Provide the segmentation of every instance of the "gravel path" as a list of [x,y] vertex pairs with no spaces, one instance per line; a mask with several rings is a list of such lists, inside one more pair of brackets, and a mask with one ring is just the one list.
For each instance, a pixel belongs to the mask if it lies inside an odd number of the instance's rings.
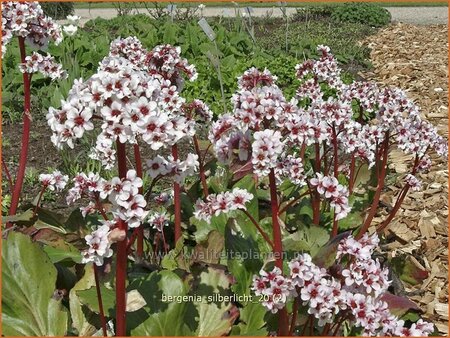
[[[439,24],[448,24],[448,7],[385,7],[390,11],[393,21],[420,25]],[[76,9],[75,14],[81,17],[81,23],[82,25],[89,20],[98,17],[109,19],[118,15],[114,8],[107,8],[101,9],[97,8],[95,9]],[[230,7],[207,7],[203,13],[205,17],[218,16],[231,17],[235,17],[235,9]],[[253,10],[252,16],[262,17],[266,16],[281,17],[282,13],[278,8],[272,7],[268,8],[256,7]],[[288,7],[286,12],[289,14],[293,14],[296,12],[296,8]],[[147,13],[145,9],[140,9],[135,12]],[[240,11],[245,11],[242,7]]]

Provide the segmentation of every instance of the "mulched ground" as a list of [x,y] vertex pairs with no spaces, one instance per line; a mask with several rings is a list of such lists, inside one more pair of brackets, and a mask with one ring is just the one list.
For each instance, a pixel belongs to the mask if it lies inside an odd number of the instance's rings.
[[[448,162],[432,153],[433,167],[428,174],[419,175],[423,183],[422,191],[408,194],[401,209],[391,225],[386,231],[386,235],[394,239],[384,249],[393,257],[404,256],[420,269],[428,271],[428,276],[421,284],[413,286],[404,284],[405,290],[424,312],[424,317],[435,324],[441,334],[448,335]],[[385,85],[400,87],[422,108],[422,116],[434,124],[442,135],[448,137],[448,25],[417,26],[405,24],[396,24],[383,29],[363,42],[372,48],[371,59],[375,69],[360,75],[366,78]],[[394,173],[402,174],[406,172],[405,162],[408,158],[401,152],[394,152],[391,156],[393,163],[391,168]],[[393,205],[400,187],[394,184],[389,186],[382,199],[385,205]],[[378,221],[383,219],[384,210],[380,210]]]

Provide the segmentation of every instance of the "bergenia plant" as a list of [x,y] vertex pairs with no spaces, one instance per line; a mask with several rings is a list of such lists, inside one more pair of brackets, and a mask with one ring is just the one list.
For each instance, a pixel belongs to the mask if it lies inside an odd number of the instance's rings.
[[[330,285],[353,287],[350,276],[337,275],[340,279],[329,279],[325,271],[317,277],[316,283],[324,283],[323,289],[308,290],[317,285],[304,281],[295,282],[284,277],[283,238],[292,231],[289,222],[290,216],[306,204],[311,206],[311,224],[331,229],[331,240],[339,234],[339,223],[352,212],[352,202],[361,197],[355,191],[362,166],[372,170],[376,185],[371,204],[360,225],[355,223],[355,244],[371,250],[368,240],[362,241],[373,221],[387,175],[389,150],[396,147],[411,155],[413,159],[396,202],[387,218],[375,229],[380,234],[394,217],[409,189],[420,189],[420,182],[415,175],[430,168],[431,161],[427,151],[433,151],[442,156],[448,156],[447,144],[432,125],[420,118],[418,107],[399,90],[390,88],[382,89],[373,83],[355,82],[346,85],[340,76],[341,71],[328,47],[318,46],[321,58],[304,62],[296,67],[297,75],[301,83],[295,98],[287,101],[276,83],[276,78],[267,70],[261,71],[251,68],[238,79],[238,90],[232,99],[234,106],[233,112],[219,117],[213,124],[209,136],[218,160],[238,179],[245,175],[252,175],[257,187],[264,189],[268,181],[271,219],[271,229],[265,229],[260,222],[247,212],[248,216],[273,252],[275,267],[271,273],[263,272],[255,280],[256,294],[268,294],[270,301],[264,302],[267,309],[278,314],[278,335],[292,334],[297,328],[296,320],[299,302],[308,307],[309,321],[303,327],[313,334],[314,317],[319,319],[318,326],[326,326],[322,334],[339,334],[344,321],[363,328],[366,334],[375,335],[380,333],[380,317],[394,321],[384,309],[386,304],[378,302],[378,298],[388,285],[385,274],[373,260],[366,268],[372,280],[381,283],[372,294],[370,285],[362,297],[371,304],[367,309],[368,317],[360,318],[339,314],[340,305],[320,311],[330,299]],[[237,203],[232,192],[208,196],[207,202],[197,201],[195,217],[209,221],[221,213],[246,208],[241,202],[251,200],[252,195],[241,191]],[[393,322],[381,334],[397,335],[404,329],[401,322]],[[295,299],[295,306],[289,319],[286,304],[286,299]],[[311,291],[321,297],[322,303],[310,299],[306,293]],[[425,335],[431,332],[426,324],[415,331]],[[341,270],[348,267],[339,260],[337,264]],[[352,269],[362,262],[352,259]],[[373,312],[379,315],[372,318]]]
[[[213,115],[200,99],[188,104],[179,94],[183,86],[183,74],[192,81],[197,77],[195,68],[180,57],[180,49],[168,45],[158,46],[150,51],[145,49],[136,37],[115,40],[111,43],[109,55],[103,59],[96,73],[86,81],[80,80],[75,82],[66,100],[62,101],[60,109],[50,108],[47,119],[53,132],[52,141],[59,149],[66,145],[73,148],[77,139],[82,138],[87,131],[94,130],[98,120],[100,131],[90,157],[100,161],[106,170],[112,169],[117,162],[119,176],[107,182],[94,173],[81,173],[74,178],[75,186],[69,191],[68,202],[72,203],[81,197],[87,197],[91,202],[82,209],[83,215],[98,211],[104,218],[104,225],[85,238],[90,248],[83,254],[85,262],[93,261],[98,265],[103,265],[103,259],[111,256],[109,232],[118,228],[122,233],[117,245],[116,298],[117,303],[116,330],[117,335],[125,335],[125,292],[127,257],[128,250],[137,237],[137,258],[143,258],[143,222],[149,212],[144,210],[147,205],[142,189],[143,165],[139,146],[145,144],[156,152],[168,147],[172,153],[166,158],[160,155],[147,161],[148,173],[153,180],[151,187],[162,177],[173,178],[175,229],[175,241],[181,237],[181,186],[186,177],[195,174],[200,164],[199,154],[187,154],[185,159],[179,159],[177,143],[186,138],[192,139],[199,152],[195,131],[196,120],[208,121]],[[133,146],[135,163],[135,170],[127,170],[126,144]],[[108,216],[102,203],[107,197],[112,204],[111,213]],[[128,229],[135,229],[128,241]],[[163,232],[162,226],[157,229]]]
[[[15,215],[18,207],[24,179],[27,160],[30,134],[30,128],[32,119],[31,104],[31,82],[33,73],[40,73],[45,77],[49,77],[53,80],[65,78],[67,74],[52,56],[42,54],[35,50],[31,54],[27,53],[27,46],[39,50],[45,50],[51,42],[58,44],[62,41],[63,37],[60,26],[49,17],[45,15],[41,7],[38,2],[4,2],[2,5],[2,60],[7,51],[7,45],[11,42],[13,38],[17,37],[19,46],[21,63],[18,66],[23,75],[24,95],[23,128],[22,134],[21,147],[18,167],[14,182],[4,160],[2,158],[2,166],[9,178],[11,195],[11,203],[9,211],[10,216]],[[6,227],[10,227],[12,223],[8,223]]]
[[[389,269],[376,257],[380,241],[408,192],[422,188],[419,174],[431,167],[430,151],[446,157],[448,152],[446,141],[431,124],[421,119],[418,107],[398,88],[381,88],[373,83],[344,81],[336,60],[328,47],[318,46],[319,58],[298,65],[295,70],[300,83],[294,99],[287,99],[269,70],[249,69],[238,79],[231,112],[217,117],[199,98],[190,102],[181,96],[185,80],[194,81],[197,77],[195,67],[182,57],[180,47],[161,45],[148,51],[135,36],[112,41],[108,55],[101,61],[96,72],[90,78],[76,80],[60,107],[48,109],[47,120],[52,133],[51,140],[57,148],[75,148],[89,132],[96,138],[88,156],[101,164],[102,172],[80,172],[70,178],[57,171],[39,176],[42,188],[33,206],[31,220],[46,213],[41,206],[44,193],[51,191],[61,192],[71,180],[65,201],[78,207],[66,223],[75,236],[83,235],[82,245],[70,246],[63,240],[63,249],[72,248],[76,257],[53,247],[43,255],[48,266],[47,254],[56,260],[70,258],[79,267],[86,263],[83,276],[69,292],[72,325],[81,335],[86,332],[107,335],[240,335],[323,336],[429,336],[434,326],[420,319],[412,321],[395,311],[398,303],[412,307],[411,302],[391,293]],[[33,73],[38,72],[55,80],[65,77],[65,73],[52,57],[36,51],[27,56],[25,42],[42,49],[51,41],[60,42],[62,36],[60,27],[44,15],[38,3],[5,3],[2,14],[3,39],[2,53],[13,36],[19,39],[25,89],[24,130],[19,170],[14,187],[10,215],[16,214],[25,169],[30,125],[30,82]],[[382,223],[373,224],[389,170],[389,154],[392,149],[401,149],[412,159],[395,203]],[[47,297],[45,311],[51,311],[55,301],[67,296],[56,293]],[[52,233],[55,229],[67,236],[66,228],[50,226],[40,219],[40,228]],[[163,297],[181,297],[182,301],[165,302]],[[75,33],[76,27],[66,26],[66,36]],[[17,217],[9,220],[19,223],[31,218]],[[207,140],[202,140],[202,126],[207,128]],[[240,259],[235,253],[253,255]],[[224,295],[231,298],[223,301],[215,298]],[[8,239],[8,250],[16,250]]]

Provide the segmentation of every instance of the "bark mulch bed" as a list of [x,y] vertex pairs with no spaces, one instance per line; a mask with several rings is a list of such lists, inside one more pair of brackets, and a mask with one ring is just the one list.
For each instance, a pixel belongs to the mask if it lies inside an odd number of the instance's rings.
[[[391,239],[384,249],[392,257],[402,257],[425,272],[423,281],[416,285],[404,284],[405,293],[424,311],[424,317],[434,323],[441,334],[448,335],[448,165],[447,161],[432,154],[433,166],[429,173],[420,175],[423,189],[418,192],[409,193],[393,222],[386,231],[386,235]],[[386,85],[400,87],[421,107],[422,117],[432,122],[443,136],[448,137],[448,25],[417,26],[406,24],[394,24],[383,29],[363,42],[372,49],[371,58],[374,67],[371,71],[360,74],[364,78]],[[393,173],[401,176],[408,170],[404,162],[409,158],[401,152],[394,151],[391,155],[394,163],[391,168]],[[384,205],[392,206],[400,189],[401,182],[389,185],[382,199]],[[377,218],[380,223],[387,212],[383,208]]]

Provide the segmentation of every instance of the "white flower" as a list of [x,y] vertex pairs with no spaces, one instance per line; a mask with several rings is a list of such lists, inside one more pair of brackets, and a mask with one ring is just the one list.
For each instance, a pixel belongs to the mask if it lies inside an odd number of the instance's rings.
[[77,32],[78,28],[77,26],[71,24],[63,27],[63,31],[69,36],[73,36]]
[[80,16],[73,15],[69,15],[65,18],[68,20],[73,24],[78,25],[79,22],[81,18]]

